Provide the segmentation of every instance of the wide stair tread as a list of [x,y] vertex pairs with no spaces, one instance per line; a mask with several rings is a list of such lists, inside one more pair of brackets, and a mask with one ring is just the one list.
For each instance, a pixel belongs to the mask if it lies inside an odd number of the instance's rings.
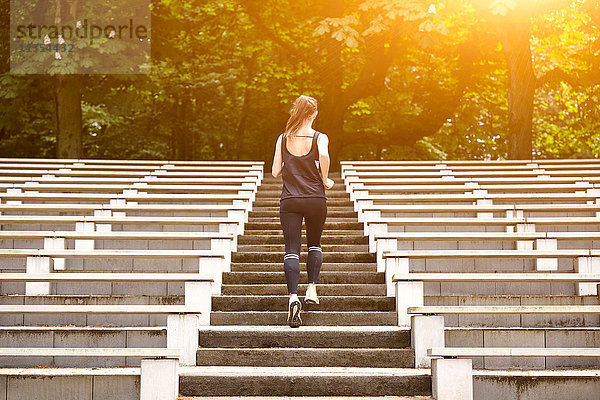
[[[261,263],[241,262],[231,262],[231,272],[282,272],[282,260],[278,262],[265,262]],[[373,262],[363,263],[346,263],[324,262],[321,267],[321,272],[334,271],[353,271],[372,272],[376,272],[376,266]]]
[[197,352],[197,365],[219,365],[224,366],[228,365],[255,366],[280,366],[285,367],[289,366],[320,367],[326,366],[335,367],[411,368],[414,364],[414,351],[410,349],[363,348],[200,348]]
[[287,325],[279,325],[266,326],[202,326],[199,330],[199,347],[244,348],[287,347],[294,348],[303,347],[308,343],[314,348],[375,348],[379,347],[390,348],[405,348],[410,346],[410,330],[396,326],[302,326],[297,329],[290,329]]
[[180,391],[181,395],[220,396],[379,396],[385,395],[400,396],[431,395],[431,379],[428,371],[409,368],[359,368],[337,367],[281,367],[205,366],[180,368]]
[[[386,284],[328,284],[326,285],[318,285],[318,292],[319,296],[349,296],[353,295],[364,296],[386,296]],[[285,295],[288,294],[286,284],[240,284],[238,285],[222,285],[222,295]],[[298,293],[305,293],[307,285],[300,282],[298,289]]]
[[[337,396],[334,397],[330,396],[320,396],[316,397],[312,396],[292,397],[286,396],[282,397],[272,396],[245,396],[241,397],[229,396],[220,396],[218,400],[433,400],[433,398],[429,396],[412,396],[408,397],[402,396],[391,396],[377,397],[369,396],[367,397],[363,396],[359,397],[353,396],[345,396],[341,397]],[[214,399],[214,397],[196,397],[198,396],[190,397],[185,397],[181,396],[178,400],[195,400]]]
[[[347,252],[339,251],[337,252],[323,252],[322,258],[323,262],[347,262],[351,263],[358,262],[376,262],[376,254],[364,252]],[[281,252],[266,252],[258,251],[256,252],[237,252],[232,254],[231,259],[232,262],[277,262],[283,264],[283,258],[284,254]],[[301,252],[300,257],[300,262],[306,262],[307,254],[306,252]]]
[[[340,229],[332,229],[324,232],[323,237],[328,236],[336,236],[336,237],[348,235],[349,236],[354,236],[363,235],[363,227],[361,223],[360,228]],[[271,236],[276,237],[283,234],[280,223],[278,227],[273,227],[273,226],[262,228],[264,229],[258,228],[254,229],[252,233],[248,232],[247,234],[250,236],[255,236],[254,231],[256,231],[256,236]],[[305,236],[306,232],[303,226],[302,232],[303,240],[305,242]]]
[[[351,325],[397,325],[397,315],[395,312],[377,311],[302,311],[301,317],[304,325],[346,326]],[[286,323],[287,317],[287,311],[216,311],[211,313],[211,325],[282,325]]]
[[[352,219],[327,219],[324,225],[324,229],[333,231],[348,230],[362,231],[364,227],[363,223],[357,222]],[[276,218],[269,218],[268,220],[262,221],[258,219],[249,220],[249,222],[245,224],[245,230],[247,231],[271,229],[272,230],[281,230],[281,223],[278,217]]]
[[[328,244],[322,243],[321,246],[322,251],[326,253],[333,252],[356,253],[368,253],[368,244]],[[284,243],[278,244],[238,244],[238,253],[255,252],[277,252],[281,254],[285,251]],[[306,245],[303,245],[301,251],[307,251]]]
[[[221,398],[271,398],[301,396],[303,400],[336,398],[353,399],[431,399],[430,371],[414,369],[414,352],[410,347],[410,331],[397,326],[394,297],[387,297],[384,273],[377,272],[376,255],[368,252],[368,240],[348,195],[338,175],[336,189],[327,192],[328,215],[322,235],[323,263],[318,285],[320,305],[306,304],[303,296],[306,291],[307,274],[302,267],[298,292],[303,306],[301,327],[293,330],[286,324],[288,299],[283,263],[285,248],[279,215],[280,179],[267,178],[262,183],[245,227],[245,234],[239,238],[237,252],[232,254],[231,271],[223,274],[221,295],[212,298],[211,326],[200,328],[197,367],[183,368],[180,378],[181,395],[209,396]],[[304,243],[300,257],[301,264],[306,262],[307,249]],[[301,234],[305,242],[305,229]]]
[[[342,311],[394,311],[395,307],[394,298],[383,296],[325,296],[319,295],[320,305],[309,304],[304,302],[304,296],[298,296],[303,303],[303,309],[306,311],[333,311],[337,310]],[[288,304],[288,295],[270,296],[232,296],[225,296],[213,297],[212,302],[212,307],[213,311],[278,311],[285,310]]]
[[[347,283],[354,284],[385,283],[385,276],[383,272],[358,272],[354,271],[348,272],[335,272],[325,271],[319,274],[319,284],[343,284]],[[258,284],[285,283],[285,272],[231,272],[223,273],[223,284]],[[300,274],[301,281],[307,281],[307,273],[302,271]]]

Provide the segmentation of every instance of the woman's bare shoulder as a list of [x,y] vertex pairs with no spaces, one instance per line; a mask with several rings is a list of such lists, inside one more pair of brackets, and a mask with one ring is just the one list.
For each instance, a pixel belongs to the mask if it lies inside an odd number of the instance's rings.
[[329,140],[329,139],[326,133],[319,131],[319,137],[317,139],[318,142],[323,141],[328,142]]

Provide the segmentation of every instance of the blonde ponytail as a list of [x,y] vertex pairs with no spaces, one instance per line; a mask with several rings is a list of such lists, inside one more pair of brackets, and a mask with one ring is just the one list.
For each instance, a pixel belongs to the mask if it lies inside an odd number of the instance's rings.
[[304,95],[300,95],[294,102],[290,112],[290,116],[287,122],[284,137],[294,136],[307,120],[309,118],[317,111],[317,100],[312,97]]

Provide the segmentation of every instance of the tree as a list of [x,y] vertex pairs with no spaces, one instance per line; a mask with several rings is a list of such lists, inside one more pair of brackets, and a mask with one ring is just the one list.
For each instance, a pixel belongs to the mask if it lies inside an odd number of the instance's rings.
[[[321,100],[321,108],[326,118],[318,120],[318,127],[332,137],[331,146],[332,157],[335,165],[344,146],[360,143],[373,143],[381,145],[398,144],[411,145],[421,138],[435,133],[454,111],[468,84],[473,60],[469,51],[469,42],[441,52],[436,55],[447,54],[449,64],[456,64],[454,75],[458,83],[448,90],[442,89],[439,84],[420,88],[418,95],[422,102],[420,114],[395,115],[395,125],[383,133],[362,134],[357,132],[347,132],[344,127],[347,110],[362,100],[379,95],[385,87],[390,67],[399,61],[406,63],[403,67],[410,67],[411,59],[403,54],[414,52],[427,51],[441,45],[446,28],[435,13],[430,10],[431,3],[424,1],[414,1],[400,2],[385,0],[310,2],[302,9],[290,2],[257,2],[247,0],[241,2],[257,30],[264,33],[264,39],[277,45],[289,63],[302,63],[313,71]],[[312,30],[312,40],[301,40],[308,37]]]

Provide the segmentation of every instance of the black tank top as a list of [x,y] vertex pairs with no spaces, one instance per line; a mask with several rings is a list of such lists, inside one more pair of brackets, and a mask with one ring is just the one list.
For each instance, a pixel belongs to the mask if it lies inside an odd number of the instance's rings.
[[320,133],[316,130],[312,140],[310,151],[306,155],[300,156],[296,156],[288,152],[286,144],[285,134],[282,139],[282,156],[284,165],[282,172],[283,185],[281,197],[281,200],[294,197],[318,197],[327,199],[320,171],[318,156],[317,140]]

